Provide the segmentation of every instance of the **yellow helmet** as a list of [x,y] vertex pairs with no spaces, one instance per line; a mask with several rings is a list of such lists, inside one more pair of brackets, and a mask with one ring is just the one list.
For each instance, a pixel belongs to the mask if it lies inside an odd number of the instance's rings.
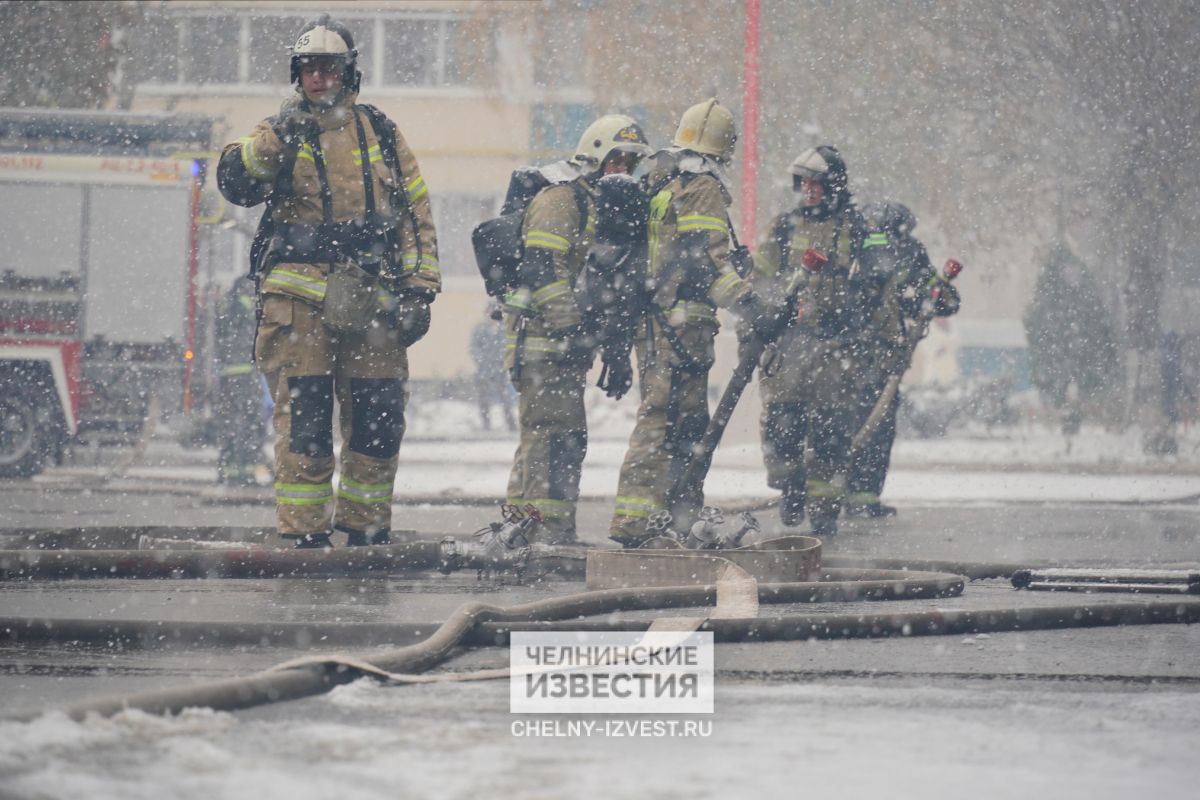
[[600,117],[584,131],[571,161],[587,174],[598,170],[609,155],[614,152],[632,153],[639,156],[648,155],[651,151],[644,133],[633,117],[619,114],[611,114]]
[[713,156],[724,163],[730,161],[733,155],[737,136],[736,127],[731,112],[719,103],[714,97],[687,109],[682,116],[673,141],[674,146]]

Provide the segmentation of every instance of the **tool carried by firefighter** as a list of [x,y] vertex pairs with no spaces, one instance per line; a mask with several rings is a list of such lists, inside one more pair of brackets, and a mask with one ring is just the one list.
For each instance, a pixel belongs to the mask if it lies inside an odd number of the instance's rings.
[[828,257],[816,249],[810,248],[802,254],[801,263],[804,269],[796,272],[786,289],[784,312],[771,318],[759,317],[758,323],[750,328],[749,336],[742,341],[738,363],[712,416],[698,447],[670,493],[673,498],[702,485],[711,465],[712,459],[735,408],[768,346],[779,339],[802,310],[800,295],[809,274],[819,273],[828,261]]
[[953,282],[963,269],[962,263],[954,259],[947,259],[940,281],[935,280],[932,286],[929,307],[922,310],[917,320],[906,330],[904,344],[904,368],[889,377],[876,402],[862,426],[852,439],[850,445],[851,453],[859,450],[870,437],[885,415],[897,392],[904,372],[910,364],[917,345],[926,336],[930,322],[934,316],[933,307],[941,290],[939,281]]

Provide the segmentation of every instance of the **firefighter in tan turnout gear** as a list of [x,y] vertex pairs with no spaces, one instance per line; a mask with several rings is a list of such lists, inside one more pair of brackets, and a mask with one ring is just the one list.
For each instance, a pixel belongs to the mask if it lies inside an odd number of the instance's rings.
[[539,170],[550,184],[530,200],[522,224],[522,251],[519,285],[505,297],[506,364],[519,395],[520,438],[507,489],[508,504],[535,507],[542,517],[543,542],[552,543],[573,542],[581,467],[588,446],[583,388],[597,343],[588,310],[577,301],[578,285],[595,231],[597,182],[606,175],[628,175],[650,150],[642,131],[633,118],[617,114],[603,116],[586,129],[572,158]]
[[[899,324],[908,339],[900,349],[881,338],[868,354],[871,362],[860,398],[860,426],[870,417],[890,378],[902,375],[910,365],[916,344],[925,334],[932,318],[956,315],[962,302],[958,291],[949,279],[935,270],[924,246],[913,234],[917,221],[911,210],[901,203],[891,201],[869,204],[862,209],[869,230],[864,248],[892,262],[887,294],[895,300],[885,305],[886,311],[900,315]],[[853,455],[847,486],[846,509],[849,516],[882,517],[896,515],[896,509],[880,500],[890,463],[890,456],[896,434],[896,416],[902,399],[898,389],[892,396],[878,424],[870,430],[863,444]],[[896,330],[896,320],[880,315],[879,322],[888,331]]]
[[669,510],[677,530],[686,530],[702,507],[703,493],[701,486],[685,487],[670,497],[708,423],[708,374],[714,359],[714,340],[719,328],[716,308],[727,308],[753,320],[762,309],[750,286],[731,264],[731,228],[727,209],[731,202],[725,170],[734,152],[736,133],[732,114],[713,98],[688,109],[681,119],[671,147],[656,154],[647,181],[649,200],[647,294],[635,335],[641,401],[626,457],[622,465],[610,537],[626,546],[637,546],[655,535],[646,528],[650,516]]
[[[781,490],[781,519],[785,525],[799,525],[807,511],[815,534],[836,534],[850,460],[849,443],[856,429],[861,376],[865,373],[870,353],[894,346],[902,339],[898,312],[888,309],[887,276],[874,269],[863,219],[853,204],[844,160],[834,147],[824,145],[803,151],[790,166],[799,206],[775,217],[760,241],[755,260],[755,288],[781,302],[785,288],[800,280],[796,315],[780,339],[764,353],[760,383],[762,399],[761,436],[769,486]],[[811,448],[812,458],[806,465],[805,448]]]
[[[223,150],[217,171],[221,192],[232,202],[247,206],[267,203],[250,258],[259,289],[260,319],[254,354],[275,398],[277,524],[280,535],[297,539],[297,547],[328,547],[333,529],[347,534],[350,546],[387,542],[398,450],[403,433],[407,351],[429,328],[429,305],[441,286],[429,196],[416,161],[394,124],[373,107],[355,104],[361,79],[353,37],[345,27],[323,15],[302,29],[291,50],[291,77],[297,93],[281,111]],[[339,485],[335,501],[332,419],[336,396],[343,439]]]

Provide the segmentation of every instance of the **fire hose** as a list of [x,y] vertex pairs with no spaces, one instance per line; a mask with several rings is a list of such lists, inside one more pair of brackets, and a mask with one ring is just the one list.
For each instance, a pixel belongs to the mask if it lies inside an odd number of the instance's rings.
[[[1190,623],[1200,622],[1200,600],[1182,601],[959,611],[936,610],[872,615],[854,613],[786,615],[768,619],[708,619],[698,630],[713,632],[716,642],[870,638],[968,634],[1147,624]],[[582,620],[574,618],[586,611],[597,614],[645,606],[635,601],[643,593],[635,590],[613,590],[527,604],[506,609],[474,603],[462,606],[431,636],[422,642],[371,658],[373,668],[386,673],[420,673],[446,660],[458,646],[504,646],[513,631],[552,631],[647,630],[651,620]],[[242,678],[82,703],[63,710],[70,718],[81,719],[90,714],[111,715],[133,707],[149,713],[175,713],[189,707],[208,707],[217,710],[233,710],[316,695],[369,674],[361,664],[336,658],[283,669],[270,670]],[[676,590],[655,590],[646,600],[659,608],[694,605],[711,587],[680,587]],[[30,720],[39,713],[18,714],[15,719]]]
[[[794,536],[792,541],[776,540],[735,551],[592,551],[588,558],[598,575],[589,575],[589,586],[620,581],[644,584],[601,589],[503,608],[474,602],[462,605],[428,637],[407,646],[370,656],[332,655],[293,660],[247,677],[84,702],[63,710],[75,720],[91,714],[110,715],[132,707],[151,713],[173,713],[192,706],[226,711],[316,695],[364,676],[398,684],[500,678],[509,674],[505,669],[422,675],[466,646],[503,646],[513,631],[645,631],[657,625],[654,619],[613,619],[616,612],[712,606],[706,615],[690,620],[692,629],[712,632],[717,642],[916,636],[1137,624],[1188,623],[1200,620],[1200,600],[956,611],[939,609],[893,613],[790,614],[757,618],[757,604],[912,599],[958,596],[964,588],[964,578],[955,574],[825,566],[812,558],[815,540]],[[154,635],[179,624],[70,620],[1,620],[0,631],[12,640],[92,640],[116,634],[124,637]],[[200,628],[224,642],[248,637],[267,628],[280,635],[280,623],[190,623],[194,635]],[[375,641],[411,641],[422,632],[411,625],[358,625],[355,632]],[[770,577],[772,556],[777,556],[784,571],[822,580],[757,581],[737,561]],[[691,569],[704,583],[697,585],[659,586],[648,572],[670,581],[682,569]],[[29,720],[37,714],[28,712],[15,718]],[[299,633],[293,626],[282,635]],[[605,561],[611,571],[604,577]]]
[[[503,644],[512,630],[533,630],[547,622],[564,622],[574,630],[589,629],[588,617],[625,611],[696,607],[714,604],[718,596],[718,583],[707,585],[597,590],[503,608],[475,602],[462,605],[440,626],[422,642],[370,657],[370,664],[356,657],[318,658],[261,672],[247,677],[82,703],[62,710],[75,720],[90,714],[111,715],[132,707],[151,713],[174,713],[189,707],[207,707],[217,710],[232,710],[315,695],[367,675],[408,675],[424,672],[450,657],[460,646]],[[887,571],[855,571],[830,575],[848,580],[812,581],[758,585],[758,601],[770,603],[821,602],[852,598],[899,599],[958,595],[963,589],[962,579],[952,575]],[[653,623],[649,620],[609,621],[591,621],[592,629],[645,630]],[[854,615],[845,615],[846,620],[833,620],[829,629],[840,635]],[[722,632],[740,639],[753,634],[747,629]],[[30,720],[38,713],[28,713],[15,718]],[[815,616],[808,627],[815,631]],[[747,624],[766,620],[746,619]]]

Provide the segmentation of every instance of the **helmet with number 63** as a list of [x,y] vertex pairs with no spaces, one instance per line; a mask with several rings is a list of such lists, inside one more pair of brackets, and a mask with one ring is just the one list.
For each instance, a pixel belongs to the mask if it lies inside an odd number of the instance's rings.
[[585,174],[592,173],[600,169],[607,158],[614,152],[630,153],[640,157],[647,155],[651,152],[648,142],[641,128],[632,117],[619,114],[611,114],[600,117],[583,132],[571,162],[582,169]]

